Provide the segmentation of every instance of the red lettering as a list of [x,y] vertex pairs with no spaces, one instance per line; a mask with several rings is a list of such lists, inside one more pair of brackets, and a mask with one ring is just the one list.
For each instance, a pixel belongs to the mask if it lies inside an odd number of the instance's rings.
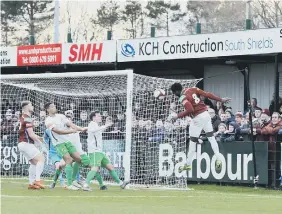
[[72,62],[74,62],[75,61],[77,57],[77,53],[78,45],[75,44],[71,46],[70,51],[69,61]]
[[[79,61],[88,61],[100,60],[102,55],[103,45],[102,43],[98,44],[82,44],[78,46],[77,44],[73,44],[70,49],[70,53],[69,60],[70,62]],[[90,57],[90,53],[91,55],[91,60]]]
[[100,60],[102,53],[103,44],[101,42],[98,49],[97,47],[96,49],[96,45],[98,44],[93,44],[92,53],[91,60],[93,61],[96,54],[97,54],[97,60]]
[[90,54],[91,48],[91,44],[87,44],[86,46],[86,50],[84,47],[85,46],[83,43],[81,46],[80,44],[80,49],[79,54],[78,61],[89,61]]

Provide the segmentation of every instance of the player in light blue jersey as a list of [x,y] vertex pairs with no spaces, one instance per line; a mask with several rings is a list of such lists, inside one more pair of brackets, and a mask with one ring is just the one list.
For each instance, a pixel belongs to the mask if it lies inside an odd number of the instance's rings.
[[46,129],[44,133],[44,138],[43,136],[44,141],[49,147],[49,158],[55,166],[56,171],[54,177],[53,182],[50,186],[50,188],[54,188],[59,177],[60,179],[60,183],[63,187],[64,185],[64,180],[61,173],[62,170],[65,166],[66,165],[64,161],[61,156],[58,155],[56,150],[52,143],[52,139],[51,136],[52,134],[50,129]]

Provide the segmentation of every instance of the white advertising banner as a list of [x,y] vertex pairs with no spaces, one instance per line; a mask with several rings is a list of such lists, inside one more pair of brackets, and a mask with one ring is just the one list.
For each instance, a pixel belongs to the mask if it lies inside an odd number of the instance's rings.
[[17,66],[17,47],[1,47],[0,52],[0,57],[1,67],[4,67]]
[[242,55],[250,55],[274,53],[282,52],[282,28],[275,28],[271,29],[249,30],[248,31],[232,32],[212,34],[202,34],[182,36],[151,38],[127,40],[118,40],[117,46],[118,62],[137,61],[167,60],[174,59],[204,58],[211,57]]
[[70,64],[91,63],[98,63],[115,62],[116,60],[116,41],[112,40],[108,40],[110,41],[94,42],[93,43],[75,44],[71,43],[63,44],[62,49],[62,64]]

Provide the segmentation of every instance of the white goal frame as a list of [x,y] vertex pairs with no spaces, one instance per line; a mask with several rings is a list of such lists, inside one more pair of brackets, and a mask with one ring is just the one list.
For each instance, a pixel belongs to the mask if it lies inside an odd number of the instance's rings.
[[120,75],[127,76],[127,97],[126,120],[126,131],[125,144],[124,167],[124,178],[126,181],[130,181],[130,166],[131,144],[131,129],[132,111],[132,107],[133,95],[132,97],[133,89],[133,72],[132,68],[127,70],[120,70],[98,71],[91,71],[77,72],[55,73],[28,74],[21,74],[5,75],[1,75],[1,80],[9,79],[9,80],[25,78],[34,79],[38,79],[43,78],[47,79],[58,78],[69,77],[73,78],[78,77],[82,77],[103,76],[116,76]]

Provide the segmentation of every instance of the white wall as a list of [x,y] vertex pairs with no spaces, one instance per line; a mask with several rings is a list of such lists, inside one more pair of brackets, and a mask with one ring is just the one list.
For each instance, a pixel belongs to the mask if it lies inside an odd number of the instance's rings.
[[258,64],[254,64],[250,65],[250,78],[249,82],[250,88],[250,94],[251,98],[257,98],[258,102],[258,106],[262,108],[269,108],[270,102],[272,98],[275,88],[275,64],[273,63],[262,63]]
[[244,109],[244,77],[242,73],[238,72],[229,73],[227,72],[238,71],[238,68],[235,66],[216,65],[213,65],[209,66],[205,66],[204,71],[204,90],[215,94],[221,97],[228,97],[232,98],[232,102],[228,105],[232,106],[233,112],[239,111],[243,111]]

